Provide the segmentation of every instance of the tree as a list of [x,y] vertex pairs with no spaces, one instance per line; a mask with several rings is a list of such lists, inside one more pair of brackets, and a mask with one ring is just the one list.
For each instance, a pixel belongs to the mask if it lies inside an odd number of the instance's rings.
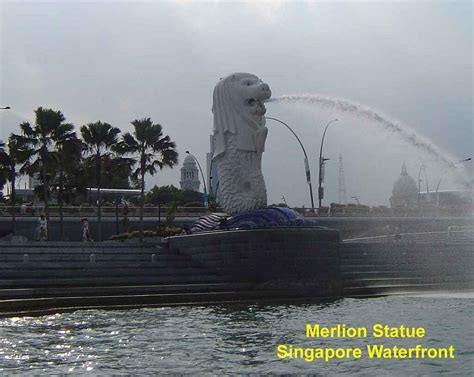
[[185,205],[189,203],[196,202],[202,202],[203,194],[199,192],[188,190],[183,190],[179,189],[172,185],[159,187],[155,185],[154,187],[149,190],[145,196],[145,203],[151,203],[155,205],[166,205],[172,202],[176,202],[179,206]]
[[7,173],[5,168],[7,159],[7,155],[5,149],[5,144],[4,142],[0,140],[0,191],[3,190],[4,185],[7,181]]
[[113,147],[117,144],[120,131],[118,128],[114,127],[109,124],[99,121],[94,123],[90,123],[81,127],[81,134],[84,142],[85,148],[90,154],[95,164],[95,176],[98,198],[98,230],[97,237],[100,242],[102,240],[101,213],[101,197],[102,169],[102,158],[110,156]]
[[[15,211],[16,197],[16,178],[20,175],[18,169],[18,165],[23,164],[28,160],[28,152],[24,150],[17,136],[11,134],[6,145],[0,142],[0,166],[2,173],[3,171],[4,182],[9,181],[11,185],[11,191],[9,199],[11,207],[12,219],[12,228],[14,234],[16,231],[16,215]],[[0,181],[3,179],[0,176]],[[0,187],[2,186],[0,182]]]
[[81,161],[83,145],[81,141],[77,137],[76,132],[69,134],[67,138],[65,138],[59,143],[57,152],[58,156],[55,166],[57,182],[59,212],[60,218],[60,239],[64,240],[63,208],[65,188],[72,189],[77,181],[75,178]]
[[[130,160],[122,157],[110,155],[104,155],[101,160],[101,189],[106,188],[116,188],[125,189],[130,188],[129,178],[131,174]],[[80,168],[85,187],[92,187],[96,184],[95,169],[96,160],[95,156],[90,156],[82,161]]]
[[162,169],[167,166],[172,167],[177,163],[178,155],[175,149],[175,143],[171,141],[169,136],[163,136],[162,127],[160,124],[153,124],[150,118],[145,118],[140,120],[135,120],[131,122],[134,128],[133,133],[127,133],[123,135],[122,140],[117,149],[121,154],[129,154],[135,157],[136,170],[132,173],[132,178],[140,180],[141,195],[140,196],[140,241],[143,241],[143,216],[145,181],[145,176],[148,172],[151,176],[157,172],[157,168]]
[[35,124],[31,125],[28,121],[20,124],[21,136],[15,136],[23,149],[27,151],[28,159],[21,170],[29,174],[39,173],[41,179],[43,183],[43,197],[45,208],[45,215],[47,220],[48,234],[50,225],[49,216],[49,195],[51,178],[55,176],[54,166],[57,164],[59,158],[58,151],[61,145],[75,134],[73,125],[65,122],[65,117],[60,111],[56,111],[39,107],[35,112]]

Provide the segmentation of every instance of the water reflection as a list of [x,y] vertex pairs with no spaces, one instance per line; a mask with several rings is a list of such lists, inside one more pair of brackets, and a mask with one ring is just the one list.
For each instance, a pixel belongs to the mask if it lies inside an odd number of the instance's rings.
[[434,371],[450,370],[455,367],[467,367],[473,356],[472,327],[470,320],[473,310],[472,300],[448,297],[438,299],[418,297],[389,297],[378,299],[364,300],[346,299],[333,302],[295,305],[225,305],[144,309],[124,311],[84,311],[31,318],[9,318],[0,320],[0,368],[3,373],[36,374],[43,372],[85,374],[89,372],[100,374],[120,374],[190,373],[197,372],[205,374],[236,373],[321,373],[329,370],[347,375],[367,374],[380,363],[366,360],[337,362],[326,365],[295,360],[278,360],[276,356],[277,344],[291,344],[308,347],[329,346],[361,346],[374,340],[328,339],[309,339],[305,337],[305,323],[320,323],[327,326],[344,323],[354,326],[369,326],[381,321],[389,324],[424,325],[428,331],[424,344],[453,344],[462,352],[453,363],[433,363],[384,361],[385,372],[405,370],[407,374],[430,374]]

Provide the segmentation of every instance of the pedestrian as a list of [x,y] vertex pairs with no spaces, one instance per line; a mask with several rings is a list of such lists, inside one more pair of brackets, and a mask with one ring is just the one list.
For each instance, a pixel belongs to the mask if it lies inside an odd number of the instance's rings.
[[89,227],[89,223],[87,218],[83,218],[82,220],[81,218],[82,226],[83,230],[82,235],[83,242],[89,242],[91,241]]
[[386,230],[386,241],[388,242],[392,242],[392,232],[393,230],[391,225],[389,224],[387,224],[385,228]]
[[48,239],[47,228],[47,219],[46,219],[44,214],[41,214],[39,219],[38,220],[38,235],[37,239],[40,241],[45,241]]
[[397,224],[395,231],[395,239],[396,241],[400,241],[401,239],[401,225],[399,224]]

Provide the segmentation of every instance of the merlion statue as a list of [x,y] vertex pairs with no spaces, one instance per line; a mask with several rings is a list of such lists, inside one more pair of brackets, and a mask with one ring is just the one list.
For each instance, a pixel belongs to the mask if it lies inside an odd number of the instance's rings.
[[220,195],[219,201],[222,208],[230,215],[266,207],[267,203],[266,187],[261,169],[261,161],[268,130],[265,125],[265,115],[266,110],[263,102],[271,97],[271,91],[268,85],[260,80],[257,76],[246,73],[234,73],[220,80],[214,89],[212,110],[214,115],[214,145],[213,164],[217,165]]

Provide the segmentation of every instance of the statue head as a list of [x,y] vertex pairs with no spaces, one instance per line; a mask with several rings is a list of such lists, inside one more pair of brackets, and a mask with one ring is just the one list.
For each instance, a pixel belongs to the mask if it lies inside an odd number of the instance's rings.
[[214,115],[215,150],[214,157],[225,152],[225,133],[229,132],[236,135],[237,147],[242,150],[251,151],[258,151],[259,149],[257,133],[262,133],[262,128],[265,128],[265,119],[264,115],[266,110],[263,102],[271,97],[271,91],[268,85],[261,80],[255,75],[247,73],[235,73],[221,79],[214,89],[212,110]]

